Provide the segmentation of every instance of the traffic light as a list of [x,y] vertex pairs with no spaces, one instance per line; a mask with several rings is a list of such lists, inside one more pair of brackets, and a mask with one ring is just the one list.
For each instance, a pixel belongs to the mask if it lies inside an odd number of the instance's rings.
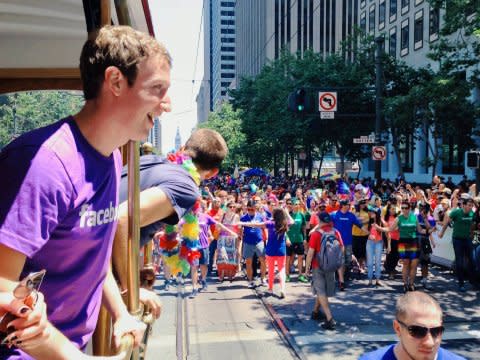
[[480,166],[480,153],[476,151],[471,151],[467,152],[467,167],[472,168],[479,168]]
[[289,94],[288,101],[288,106],[290,110],[294,112],[301,113],[305,112],[307,108],[307,95],[305,89],[301,88],[299,88]]

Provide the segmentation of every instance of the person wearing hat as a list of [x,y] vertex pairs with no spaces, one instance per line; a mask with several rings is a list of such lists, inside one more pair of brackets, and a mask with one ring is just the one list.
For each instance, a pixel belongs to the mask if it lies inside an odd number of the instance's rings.
[[[473,246],[471,232],[474,216],[473,207],[474,201],[467,193],[468,197],[462,194],[461,198],[464,198],[462,207],[454,209],[449,213],[445,214],[445,219],[443,227],[438,236],[442,238],[448,225],[453,221],[453,230],[452,239],[455,256],[456,274],[458,280],[459,292],[466,292],[465,282],[468,272],[472,270],[466,268],[467,264],[474,264],[473,259]],[[468,262],[464,261],[467,257]]]
[[351,267],[352,257],[352,229],[354,225],[362,228],[363,224],[350,210],[350,201],[346,199],[342,199],[340,202],[340,209],[330,215],[334,226],[340,233],[342,237],[345,248],[345,265],[338,270],[339,286],[340,291],[345,291],[344,273],[348,278]]
[[[322,326],[325,330],[335,330],[336,324],[329,306],[328,297],[335,295],[335,272],[326,272],[320,269],[320,265],[317,260],[317,254],[321,249],[322,234],[318,231],[313,231],[310,236],[309,245],[306,262],[306,274],[312,267],[312,291],[316,297],[314,307],[311,316],[312,320],[317,320],[326,319]],[[318,215],[319,223],[317,227],[324,232],[330,232],[333,230],[343,249],[345,250],[340,232],[333,227],[331,216],[326,212],[320,212]]]

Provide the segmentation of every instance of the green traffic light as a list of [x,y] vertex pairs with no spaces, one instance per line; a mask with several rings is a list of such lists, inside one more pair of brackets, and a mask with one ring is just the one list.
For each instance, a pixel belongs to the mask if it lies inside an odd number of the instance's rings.
[[300,112],[304,110],[304,106],[302,105],[298,105],[297,110],[298,108],[299,113]]

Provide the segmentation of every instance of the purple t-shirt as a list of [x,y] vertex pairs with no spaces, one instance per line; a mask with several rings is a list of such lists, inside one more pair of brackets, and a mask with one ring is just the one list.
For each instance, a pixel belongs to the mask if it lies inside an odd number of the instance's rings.
[[[120,153],[117,149],[110,157],[103,156],[88,143],[79,130],[73,118],[69,117],[46,127],[35,130],[20,137],[6,147],[0,154],[0,167],[4,175],[0,179],[0,243],[27,256],[22,276],[32,271],[47,269],[41,288],[48,308],[48,319],[64,334],[81,348],[87,344],[95,328],[101,303],[102,289],[109,263],[118,214],[118,185],[122,166]],[[22,359],[27,358],[23,353]]]
[[204,213],[200,213],[198,217],[199,230],[199,238],[200,246],[203,250],[209,247],[208,237],[208,233],[210,226],[216,224],[216,221],[209,215]]

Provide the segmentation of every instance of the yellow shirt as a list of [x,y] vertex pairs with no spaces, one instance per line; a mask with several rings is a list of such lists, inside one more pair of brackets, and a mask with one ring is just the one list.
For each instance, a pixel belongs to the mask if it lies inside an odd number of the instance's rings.
[[[357,212],[355,214],[359,219],[362,223],[364,225],[368,224],[369,220],[369,214],[367,211],[361,210],[363,211]],[[365,236],[369,235],[369,232],[361,229],[354,225],[352,228],[352,235],[355,236]]]

